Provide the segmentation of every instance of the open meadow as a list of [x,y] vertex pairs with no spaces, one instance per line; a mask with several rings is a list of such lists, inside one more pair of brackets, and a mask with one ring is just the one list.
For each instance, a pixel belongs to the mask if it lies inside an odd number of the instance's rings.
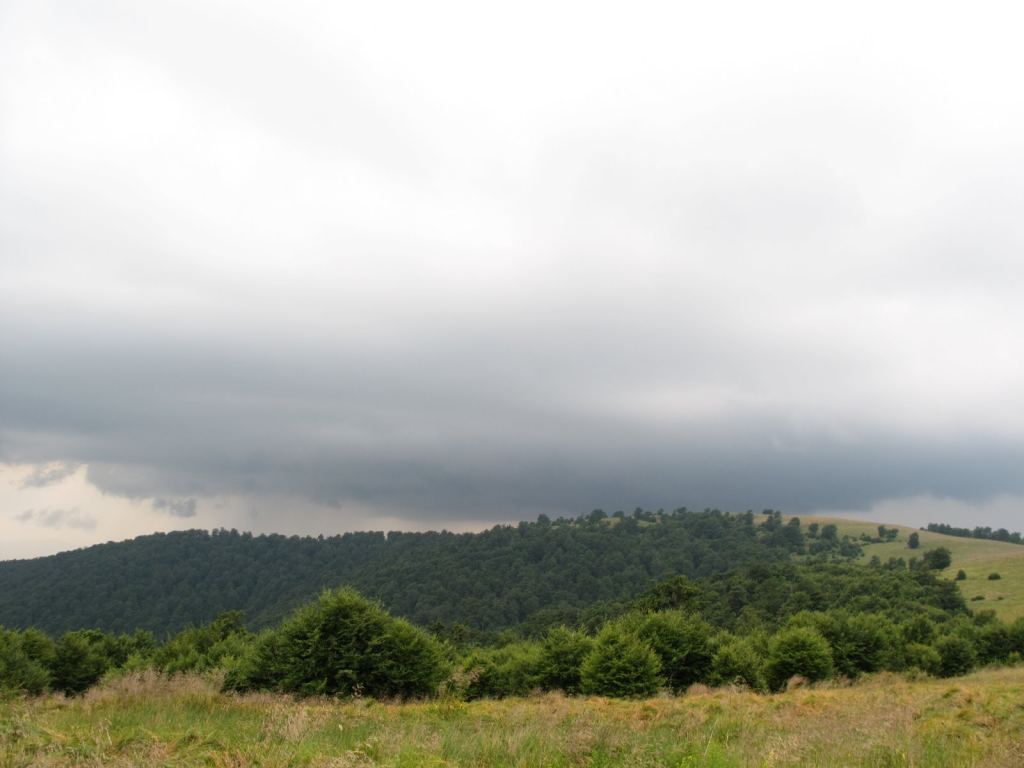
[[942,768],[977,766],[1000,768],[1024,765],[1024,667],[980,671],[955,680],[909,679],[889,674],[870,676],[853,685],[825,684],[767,696],[740,690],[696,688],[684,696],[633,700],[573,698],[552,694],[496,701],[392,703],[369,700],[294,699],[272,694],[228,695],[219,692],[216,684],[195,675],[168,680],[150,671],[113,680],[76,699],[53,696],[0,702],[0,765],[5,766],[310,766],[503,766],[520,768],[550,766],[851,766]]

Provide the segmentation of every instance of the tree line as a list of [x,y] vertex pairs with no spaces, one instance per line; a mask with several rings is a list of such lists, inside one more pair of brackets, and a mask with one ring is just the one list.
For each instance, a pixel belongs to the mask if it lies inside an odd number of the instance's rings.
[[954,587],[929,568],[821,562],[759,564],[697,579],[678,575],[657,584],[634,599],[605,603],[575,625],[558,624],[503,634],[487,645],[453,633],[437,634],[394,615],[350,588],[327,590],[275,626],[252,632],[238,612],[226,612],[209,623],[184,629],[158,643],[148,631],[114,634],[93,629],[64,632],[55,639],[35,628],[0,630],[0,690],[37,694],[52,690],[77,695],[108,676],[152,668],[169,675],[186,672],[217,673],[228,691],[268,690],[298,695],[361,696],[404,698],[444,695],[466,699],[524,695],[536,690],[560,690],[570,695],[645,696],[662,689],[680,693],[693,684],[739,684],[759,691],[780,690],[797,678],[811,681],[888,670],[947,676],[963,674],[979,665],[1019,661],[1024,653],[1024,619],[1007,625],[988,612],[971,613]]
[[715,510],[635,511],[630,513],[594,511],[580,517],[551,519],[542,515],[535,522],[496,526],[480,533],[422,532],[367,532],[328,537],[256,536],[236,531],[189,531],[152,535],[36,559],[0,563],[0,624],[13,627],[35,626],[53,634],[88,626],[119,634],[142,628],[162,637],[187,626],[204,624],[226,610],[242,610],[254,629],[275,625],[324,588],[344,583],[381,602],[393,613],[419,624],[460,624],[481,635],[532,622],[545,626],[556,620],[571,622],[594,603],[634,598],[653,582],[675,573],[698,579],[747,564],[786,562],[794,556],[856,557],[860,546],[837,534],[834,526],[802,528],[776,514],[729,514]]
[[929,523],[924,530],[946,535],[959,537],[992,540],[1016,544],[1024,544],[1021,532],[1011,532],[1004,528],[993,529],[989,527],[978,526],[972,529],[952,526],[947,524]]

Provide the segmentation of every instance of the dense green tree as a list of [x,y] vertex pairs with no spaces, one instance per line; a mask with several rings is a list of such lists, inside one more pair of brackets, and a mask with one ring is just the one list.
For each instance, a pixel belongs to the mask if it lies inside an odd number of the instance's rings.
[[794,616],[790,621],[790,626],[805,626],[817,630],[829,643],[835,672],[839,675],[853,678],[865,672],[872,672],[883,668],[892,652],[898,632],[894,624],[883,616],[860,613],[852,615],[842,610],[825,612],[805,612]]
[[692,684],[709,679],[714,653],[711,640],[711,626],[698,616],[685,614],[679,611],[661,611],[646,616],[639,622],[636,632],[637,636],[648,643],[658,656],[662,674],[668,687],[677,692],[683,691]]
[[8,630],[0,627],[0,695],[7,693],[25,693],[37,695],[47,690],[51,682],[51,676],[47,667],[36,658],[29,647],[23,634],[13,630]]
[[463,680],[461,693],[466,699],[497,698],[512,696],[524,696],[544,686],[544,668],[543,649],[537,642],[521,641],[494,648],[473,649],[463,661]]
[[926,568],[937,570],[942,570],[949,567],[952,562],[951,551],[947,548],[943,547],[939,547],[932,550],[926,551],[922,557],[922,562]]
[[43,632],[35,628],[28,628],[20,633],[20,643],[28,657],[47,669],[52,669],[56,656],[56,646],[53,640]]
[[982,664],[988,664],[1006,660],[1013,649],[1013,641],[1009,628],[1000,622],[992,621],[980,627],[974,635],[972,644],[978,657],[978,661]]
[[769,686],[774,690],[782,689],[792,677],[799,676],[813,682],[829,677],[833,671],[832,651],[828,642],[815,628],[797,626],[780,631],[772,639],[769,645],[766,667],[766,676]]
[[113,664],[110,655],[111,645],[102,634],[94,630],[80,630],[64,633],[56,642],[52,672],[54,688],[69,694],[80,694],[96,683]]
[[914,531],[908,537],[907,543],[907,547],[911,549],[918,549],[920,544],[920,537],[918,532]]
[[963,635],[956,634],[940,637],[934,645],[939,657],[937,673],[945,677],[950,677],[965,674],[975,667],[977,663],[977,654],[973,646]]
[[658,656],[650,646],[620,625],[613,623],[605,627],[598,636],[593,648],[583,661],[581,672],[582,686],[585,693],[613,697],[629,697],[648,696],[656,692],[663,682]]
[[905,643],[914,643],[927,645],[934,640],[936,633],[935,623],[926,616],[922,615],[917,615],[905,621],[900,627],[900,632]]
[[245,627],[242,613],[231,610],[220,615],[208,625],[186,628],[171,638],[157,650],[151,652],[153,663],[158,669],[170,674],[189,671],[206,671],[224,666],[226,659],[241,659],[247,655],[252,638]]
[[939,653],[933,646],[920,643],[911,643],[905,646],[903,656],[905,669],[915,669],[935,675],[939,674],[941,666],[941,659]]
[[692,610],[699,605],[702,594],[702,589],[686,576],[678,575],[659,582],[647,591],[636,601],[636,605],[639,609],[647,611],[656,611],[672,609]]
[[744,685],[755,690],[761,690],[766,687],[765,660],[758,651],[753,640],[748,637],[727,637],[718,644],[712,663],[710,681],[717,685],[729,685],[733,684]]
[[1011,654],[1016,654],[1020,657],[1024,657],[1024,617],[1017,619],[1007,627],[1009,650]]
[[584,659],[593,648],[593,640],[581,632],[569,629],[564,626],[551,628],[542,644],[538,672],[538,684],[546,690],[561,690],[570,695],[581,691],[581,668]]
[[391,617],[377,604],[365,599],[349,588],[323,592],[318,600],[302,607],[257,647],[255,658],[263,680],[279,690],[305,695],[343,695],[360,694],[389,697],[423,696],[434,692],[446,672],[441,648],[433,638],[405,621]]

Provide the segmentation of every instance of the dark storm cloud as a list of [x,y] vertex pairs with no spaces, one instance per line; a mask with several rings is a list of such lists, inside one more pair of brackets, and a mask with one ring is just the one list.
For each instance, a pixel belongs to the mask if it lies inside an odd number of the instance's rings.
[[[923,33],[919,14],[872,6],[843,19],[806,7],[727,14],[709,8],[686,20],[663,8],[659,24],[557,4],[498,19],[473,6],[346,12],[299,3],[287,11],[262,3],[101,4],[79,14],[57,3],[9,3],[0,41],[0,462],[37,465],[24,486],[54,485],[83,464],[94,486],[181,518],[217,513],[207,498],[304,499],[338,512],[355,505],[371,527],[377,514],[419,525],[647,506],[856,510],[885,499],[933,495],[973,501],[1024,493],[1024,366],[1017,351],[1024,322],[1021,210],[1024,200],[1024,126],[1014,74],[1024,62],[1006,23],[990,34],[931,8]],[[974,54],[951,61],[944,41],[952,33]]]
[[[630,509],[634,506],[711,505],[742,509],[769,506],[801,511],[819,507],[856,508],[884,498],[925,493],[977,499],[996,493],[1021,493],[1020,443],[995,437],[928,439],[875,426],[837,437],[800,425],[800,415],[747,404],[708,416],[700,406],[694,414],[648,417],[586,402],[592,384],[628,391],[638,377],[606,370],[589,374],[586,362],[549,367],[542,382],[504,368],[503,352],[420,356],[398,364],[357,355],[334,362],[328,350],[309,357],[285,350],[262,349],[272,363],[261,363],[259,350],[232,350],[228,361],[184,347],[143,348],[126,341],[107,353],[82,341],[26,360],[0,386],[12,433],[28,435],[41,431],[52,437],[5,441],[5,461],[43,461],[55,451],[89,463],[88,479],[106,492],[137,497],[169,495],[179,500],[157,499],[153,507],[172,514],[195,513],[194,495],[240,494],[305,496],[329,505],[355,501],[415,519],[496,519],[538,511],[577,512],[595,506]],[[536,354],[556,357],[539,338],[530,345]],[[638,372],[641,380],[658,370],[653,361]]]
[[158,497],[152,500],[152,506],[155,510],[163,512],[172,516],[185,518],[194,517],[196,514],[197,501],[193,498],[179,499],[170,499]]

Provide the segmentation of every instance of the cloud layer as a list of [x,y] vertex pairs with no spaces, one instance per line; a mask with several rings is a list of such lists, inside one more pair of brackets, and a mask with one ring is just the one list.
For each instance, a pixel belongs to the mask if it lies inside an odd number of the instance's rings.
[[1024,103],[1016,76],[1024,67],[1014,6],[966,18],[956,6],[863,4],[848,12],[809,3],[702,8],[546,3],[493,13],[476,4],[379,5],[361,12],[309,3],[100,3],[85,11],[38,0],[4,4],[0,31],[0,462],[48,465],[22,480],[31,488],[57,482],[82,465],[96,488],[184,519],[223,496],[279,505],[282,527],[304,514],[310,531],[337,525],[367,527],[384,518],[422,525],[645,505],[862,509],[899,496],[974,502],[1024,493],[1023,303]]

